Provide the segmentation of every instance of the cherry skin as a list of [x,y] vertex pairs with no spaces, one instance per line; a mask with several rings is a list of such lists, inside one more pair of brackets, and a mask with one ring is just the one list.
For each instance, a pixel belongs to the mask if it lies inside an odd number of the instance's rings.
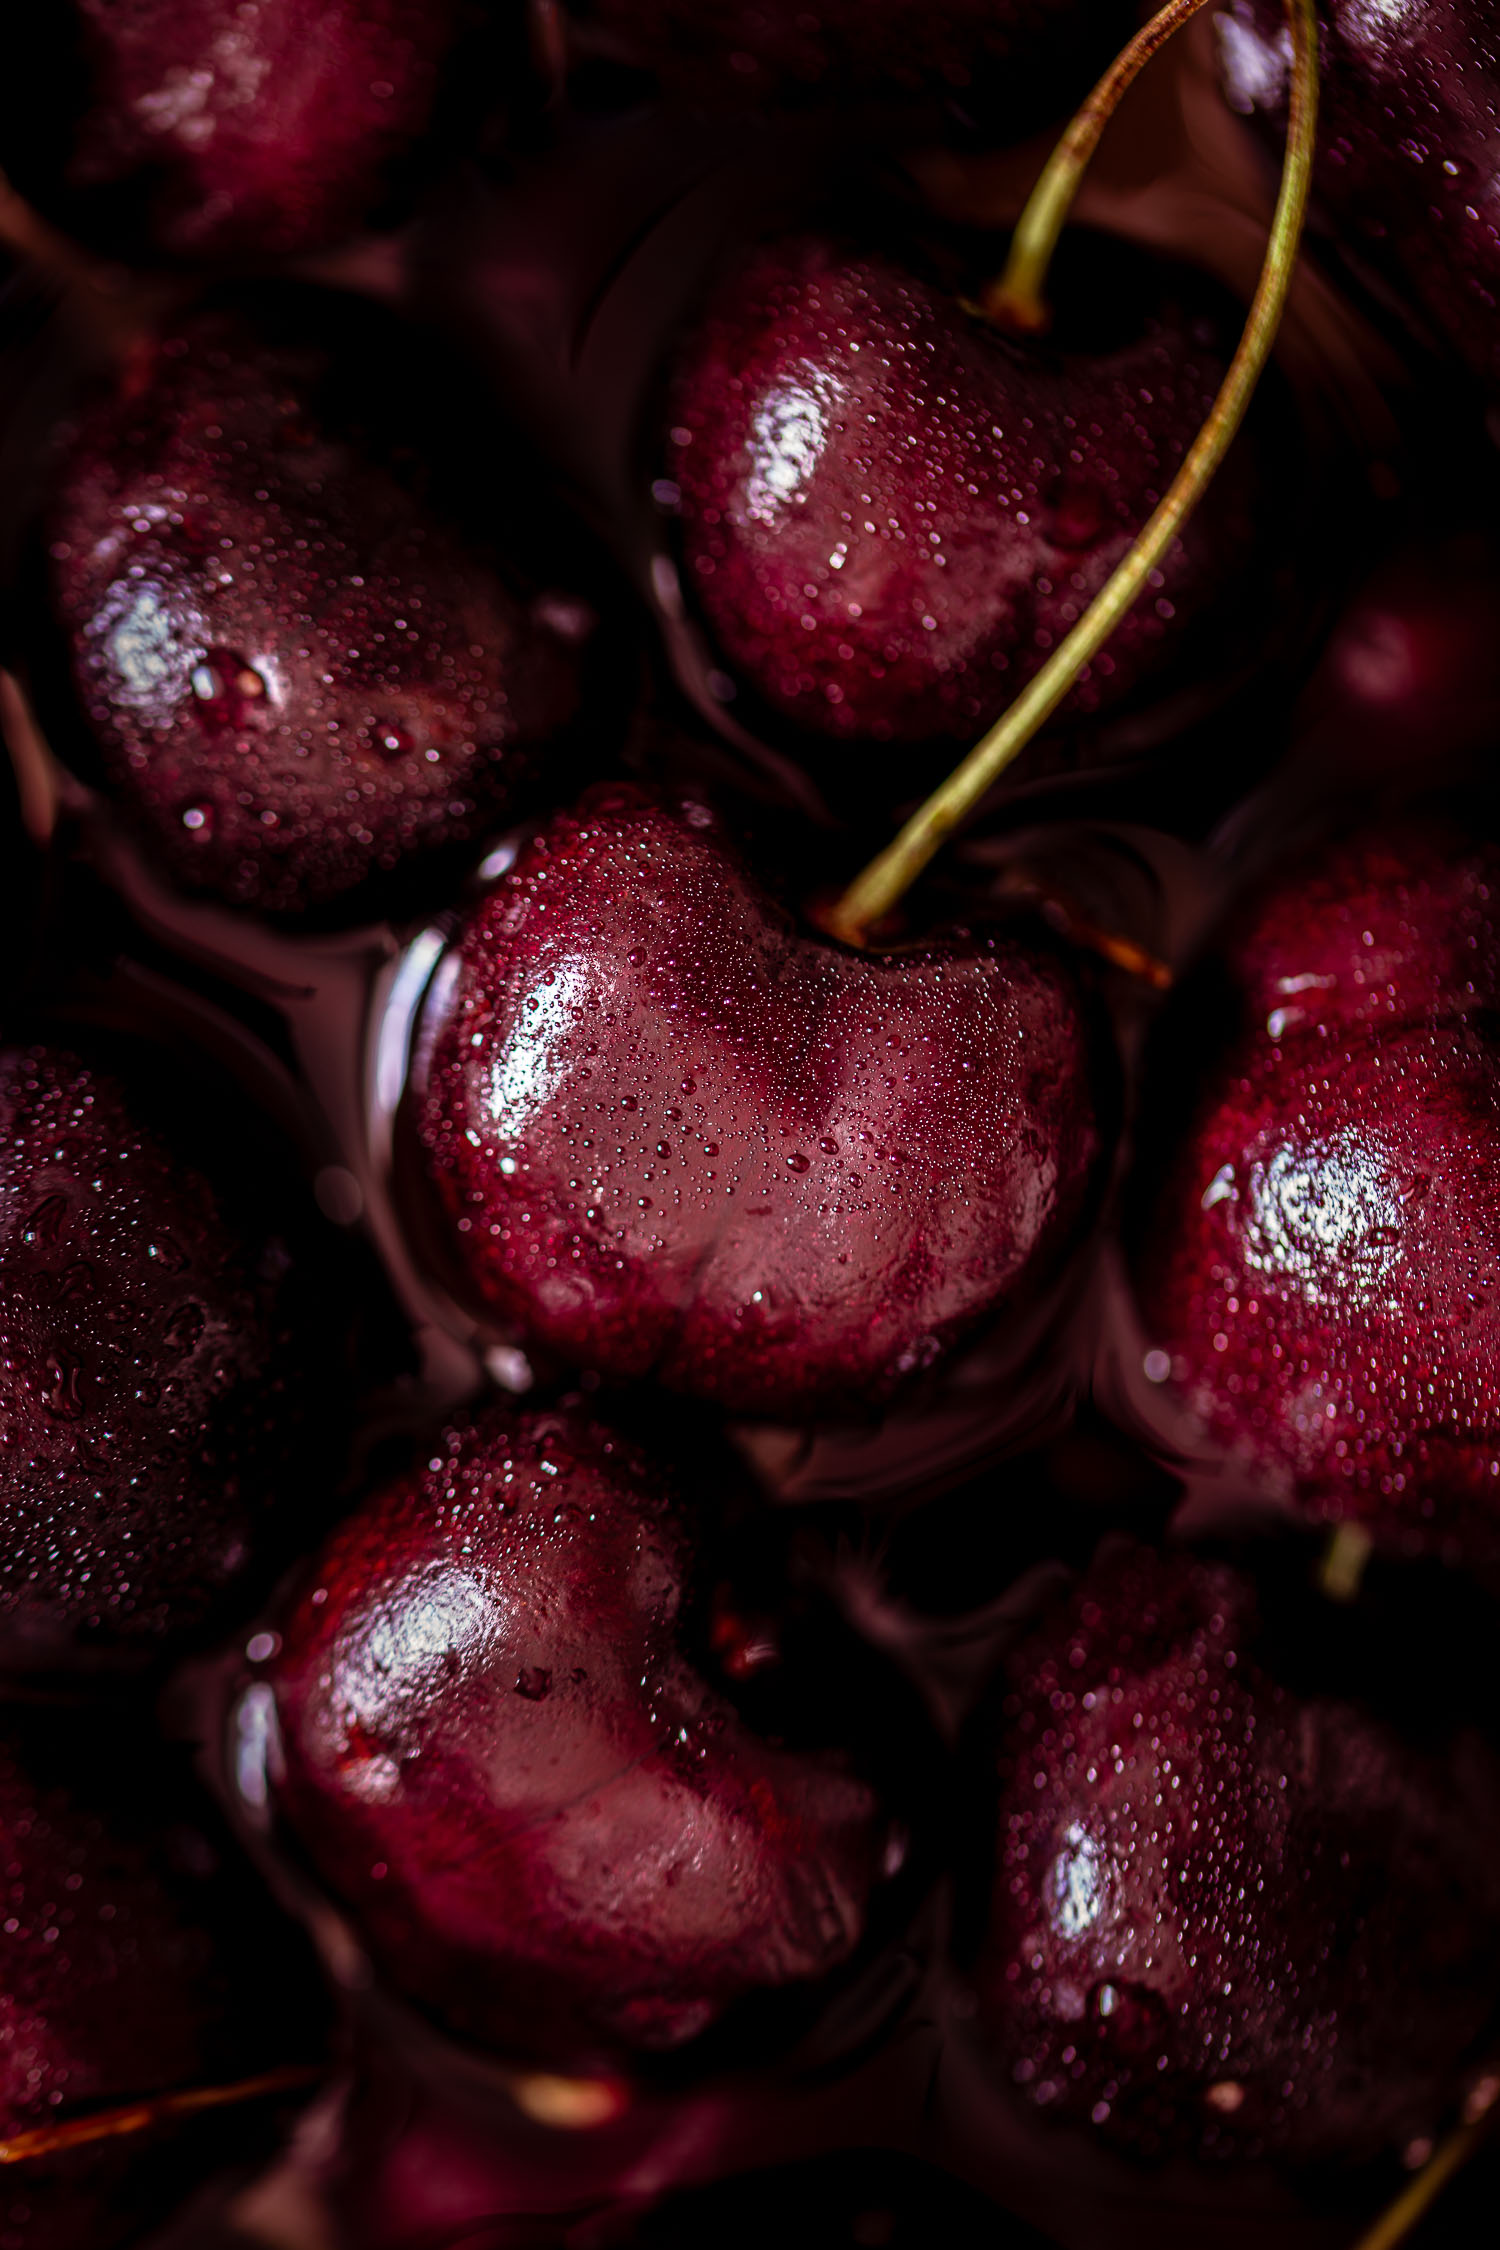
[[1001,936],[959,934],[901,952],[856,954],[799,931],[755,879],[706,805],[605,785],[543,827],[473,915],[460,939],[416,1113],[427,1162],[469,1289],[489,1311],[563,1359],[625,1379],[647,1377],[740,1411],[792,1418],[883,1399],[987,1313],[1034,1297],[1076,1234],[1100,1155],[1088,1024],[1079,992],[1056,961]]
[[1132,10],[1116,0],[944,0],[937,8],[911,0],[821,0],[813,7],[787,0],[567,0],[567,12],[579,51],[652,70],[673,90],[713,102],[802,102],[808,99],[866,97],[886,105],[939,104],[966,120],[1014,134],[1078,100],[1133,29]]
[[[1322,74],[1315,194],[1349,250],[1404,292],[1485,384],[1500,382],[1500,233],[1494,212],[1492,185],[1500,150],[1500,39],[1489,0],[1406,0],[1400,8],[1370,7],[1361,0],[1321,0]],[[1285,123],[1291,69],[1280,0],[1234,0],[1217,18],[1224,82],[1231,107],[1264,120],[1279,135]]]
[[[771,709],[832,744],[941,742],[943,769],[1000,714],[1087,608],[1161,498],[1211,407],[1235,340],[1221,319],[1184,308],[1156,268],[1118,244],[1097,253],[1137,278],[1147,312],[1082,343],[1076,324],[1061,319],[1052,339],[1020,344],[990,329],[914,271],[821,236],[765,245],[720,286],[674,369],[666,475],[680,492],[683,584],[729,666]],[[1074,689],[1066,708],[1075,717],[1120,707],[1180,652],[1183,630],[1212,604],[1232,600],[1260,530],[1252,458],[1241,441],[1167,560],[1156,592],[1136,605]],[[858,786],[866,758],[832,760]],[[1087,300],[1096,315],[1106,281]]]
[[[0,1940],[0,2000],[7,2031],[0,2081],[0,2137],[4,2140],[159,2096],[228,2084],[306,2059],[314,2031],[314,1970],[294,1927],[278,1920],[173,1772],[135,1729],[114,1729],[98,1716],[11,1714],[0,1734],[0,1843],[4,1853],[6,1922]],[[178,2123],[28,2158],[5,2168],[0,2211],[7,2250],[114,2250],[161,2223],[248,2134],[252,2152],[268,2121],[261,2111],[221,2112],[230,2133]]]
[[346,915],[366,906],[368,885],[508,814],[578,705],[584,611],[560,600],[530,603],[381,460],[362,453],[335,418],[336,370],[321,347],[266,338],[231,314],[203,313],[152,345],[117,394],[85,419],[63,469],[50,523],[54,605],[68,635],[75,684],[110,787],[166,868],[186,889],[282,915],[335,906]]
[[553,1413],[498,1413],[444,1434],[421,1471],[382,1490],[333,1535],[279,1624],[283,1645],[268,1669],[279,1729],[268,1772],[275,1805],[328,1885],[352,1911],[374,1958],[398,1988],[463,2032],[503,2049],[579,2067],[679,2048],[749,1995],[806,1986],[843,1964],[858,1946],[894,1837],[876,1794],[841,1751],[763,1739],[724,1692],[724,1674],[747,1676],[776,1654],[722,1606],[706,1638],[725,1655],[717,1685],[688,1632],[694,1530],[664,1468],[576,1408]]
[[337,243],[383,209],[399,169],[429,125],[441,67],[465,16],[459,0],[322,0],[316,9],[286,0],[64,0],[28,36],[30,62],[0,110],[0,157],[20,187],[60,221],[117,255],[151,252],[196,261],[289,256]]
[[[1231,996],[1213,1000],[1223,1045],[1191,1097],[1164,1085],[1164,1101],[1181,1119],[1163,1182],[1140,1222],[1139,1291],[1144,1324],[1184,1401],[1247,1477],[1310,1517],[1357,1520],[1379,1539],[1491,1553],[1500,1543],[1500,1343],[1494,1282],[1500,1248],[1493,1217],[1500,1185],[1500,1065],[1491,1016],[1500,982],[1500,852],[1450,831],[1369,833],[1289,875],[1248,911],[1226,951]],[[1201,1027],[1184,1026],[1182,1062],[1203,1056]]]
[[979,2034],[1018,2099],[1135,2154],[1351,2161],[1435,2132],[1463,2090],[1499,1998],[1500,1762],[1478,1735],[1450,1722],[1434,1741],[1408,1742],[1365,1704],[1290,1683],[1263,1641],[1253,1583],[1228,1567],[1130,1549],[1101,1562],[1013,1657],[975,1731],[999,1790],[988,1920],[972,1973]]
[[164,1638],[197,1627],[246,1568],[271,1491],[285,1480],[307,1402],[303,1371],[318,1363],[299,1308],[300,1266],[289,1244],[229,1179],[211,1180],[161,1115],[166,1103],[146,1092],[172,1064],[147,1046],[104,1055],[55,1044],[0,1048],[0,1668],[67,1668],[112,1656],[152,1659]]

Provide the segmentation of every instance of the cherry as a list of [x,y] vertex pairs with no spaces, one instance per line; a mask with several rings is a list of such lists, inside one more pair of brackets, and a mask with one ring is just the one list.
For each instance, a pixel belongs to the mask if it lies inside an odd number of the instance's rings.
[[[97,1040],[0,1048],[0,1665],[11,1670],[76,1666],[114,1655],[150,1660],[164,1638],[197,1627],[246,1568],[269,1496],[285,1480],[320,1355],[308,1331],[304,1275],[290,1208],[271,1220],[236,1176],[248,1160],[217,1110],[197,1120],[180,1058],[142,1042],[110,1047]],[[263,1125],[253,1144],[256,1168],[276,1178]],[[200,1168],[205,1139],[215,1153],[214,1177]]]
[[575,45],[581,55],[653,71],[672,89],[712,102],[789,102],[862,96],[889,105],[940,104],[962,121],[1013,134],[1081,96],[1133,29],[1132,9],[1118,0],[945,0],[937,8],[909,0],[884,0],[876,7],[853,0],[684,0],[565,0]]
[[52,580],[78,690],[110,787],[171,873],[185,888],[282,915],[335,906],[346,915],[367,905],[367,885],[502,818],[534,777],[548,743],[576,714],[587,610],[558,596],[528,601],[405,478],[343,426],[339,361],[323,347],[217,310],[196,315],[146,348],[117,393],[85,417],[65,464],[51,513]]
[[[166,1761],[134,1728],[112,1727],[100,1714],[10,1714],[0,1732],[0,1834],[5,1866],[5,1923],[0,1938],[0,2002],[6,2029],[0,2084],[0,2140],[69,2125],[92,2114],[245,2080],[305,2058],[313,2031],[312,1970],[299,1941],[225,1854],[225,1842]],[[236,2153],[221,2132],[163,2118],[154,2128],[34,2155],[7,2166],[0,2184],[0,2235],[9,2250],[108,2250],[136,2240],[187,2198],[206,2172]],[[237,2141],[261,2134],[255,2113],[225,2111]]]
[[[424,1468],[378,1493],[333,1535],[279,1621],[281,1649],[267,1669],[279,1728],[268,1768],[274,1801],[324,1879],[353,1912],[374,1957],[399,1990],[482,2042],[576,2066],[678,2049],[751,1995],[804,1988],[845,1963],[859,1946],[883,1872],[899,1862],[897,1834],[872,1785],[818,1735],[820,1688],[793,1665],[766,1728],[741,1714],[783,1662],[776,1618],[745,1614],[726,1587],[700,1622],[692,1598],[702,1545],[663,1465],[575,1407],[552,1413],[497,1413],[443,1435]],[[841,1642],[827,1643],[839,1689],[862,1668]]]
[[977,1728],[976,1743],[999,1787],[988,1916],[972,1972],[980,2038],[1022,2102],[1137,2153],[1350,2160],[1431,2135],[1461,2092],[1465,2068],[1478,2063],[1499,1995],[1500,1760],[1460,1719],[1445,1716],[1430,1738],[1410,1739],[1364,1703],[1300,1680],[1259,1613],[1254,1584],[1232,1568],[1128,1548],[1101,1561],[1013,1657]]
[[[1500,234],[1493,207],[1492,185],[1500,143],[1500,42],[1488,0],[1404,0],[1400,7],[1369,6],[1365,0],[1321,0],[1323,75],[1315,191],[1344,244],[1362,261],[1394,281],[1483,381],[1492,387],[1500,377]],[[1225,87],[1232,107],[1284,126],[1290,57],[1279,0],[1233,0],[1217,18]]]
[[[1206,996],[1222,1041],[1193,1096],[1164,1078],[1162,1106],[1191,1118],[1171,1132],[1164,1180],[1140,1219],[1139,1290],[1145,1326],[1190,1408],[1247,1474],[1312,1517],[1351,1518],[1404,1545],[1451,1541],[1478,1553],[1496,1546],[1499,1408],[1492,1181],[1500,1180],[1494,1009],[1500,971],[1496,900],[1500,852],[1442,828],[1367,833],[1284,878],[1248,911],[1226,951],[1233,996]],[[1203,1026],[1179,1027],[1179,1053],[1202,1068]]]
[[334,244],[386,210],[432,115],[442,65],[468,14],[461,0],[325,0],[312,12],[294,0],[62,0],[27,31],[27,68],[15,73],[0,111],[0,158],[19,186],[64,224],[117,255],[151,252],[194,261],[288,256]]
[[1034,1296],[1076,1234],[1100,1157],[1088,1024],[1079,992],[1054,959],[1001,936],[959,933],[903,950],[859,955],[800,932],[754,878],[707,805],[605,785],[537,833],[463,929],[418,1096],[417,1126],[469,1289],[491,1312],[562,1358],[624,1379],[647,1376],[739,1410],[789,1418],[883,1398],[986,1314]]
[[[989,726],[1089,606],[1161,498],[1209,411],[1233,347],[1235,327],[1198,285],[1119,245],[1070,237],[1058,266],[1059,321],[1048,340],[1022,342],[992,330],[913,269],[822,235],[764,245],[720,285],[674,368],[667,475],[681,496],[681,555],[687,591],[729,664],[771,710],[846,752],[822,757],[841,778],[868,787],[868,743],[942,743],[941,767]],[[1235,604],[1264,523],[1252,448],[1240,441],[1173,551],[1154,594],[1136,605],[1067,700],[1073,717],[1120,708],[1183,653],[1185,631],[1212,607]],[[912,761],[893,761],[912,795]]]

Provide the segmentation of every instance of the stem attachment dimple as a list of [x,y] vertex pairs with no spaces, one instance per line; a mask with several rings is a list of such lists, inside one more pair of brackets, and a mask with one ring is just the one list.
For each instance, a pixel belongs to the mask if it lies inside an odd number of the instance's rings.
[[1294,45],[1288,136],[1277,203],[1257,289],[1239,345],[1212,408],[1163,500],[1085,614],[1001,718],[823,918],[825,929],[848,945],[861,945],[869,928],[890,913],[946,840],[1057,708],[1138,598],[1216,472],[1238,428],[1273,346],[1290,287],[1306,211],[1316,139],[1319,40],[1313,0],[1285,0]]
[[1050,261],[1084,174],[1107,124],[1128,87],[1171,36],[1210,0],[1169,0],[1116,58],[1067,126],[1036,183],[1015,228],[1004,272],[980,296],[977,307],[992,324],[1023,333],[1042,333],[1051,323],[1043,292]]

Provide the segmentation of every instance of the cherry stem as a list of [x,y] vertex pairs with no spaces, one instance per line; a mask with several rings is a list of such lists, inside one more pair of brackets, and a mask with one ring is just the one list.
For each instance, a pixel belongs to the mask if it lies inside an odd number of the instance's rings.
[[1128,87],[1171,36],[1210,0],[1169,0],[1119,55],[1069,123],[1038,180],[1017,223],[1003,275],[983,293],[978,307],[992,323],[1025,333],[1041,333],[1051,324],[1043,294],[1048,268],[1074,198],[1104,130]]
[[325,2074],[312,2065],[287,2065],[258,2076],[225,2085],[192,2088],[147,2098],[132,2104],[29,2129],[0,2141],[0,2166],[15,2164],[107,2139],[131,2135],[196,2112],[261,2100],[280,2093],[307,2089]]
[[[1260,278],[1242,337],[1212,408],[1163,500],[1085,614],[992,729],[845,892],[823,921],[830,934],[850,945],[863,945],[868,930],[889,915],[937,852],[1061,703],[1139,596],[1211,480],[1235,435],[1272,349],[1293,277],[1307,204],[1316,138],[1318,75],[1317,27],[1313,0],[1285,0],[1294,48],[1288,134],[1279,193]],[[1166,12],[1184,21],[1189,11],[1180,4]]]
[[1410,2184],[1398,2195],[1372,2227],[1354,2244],[1354,2250],[1396,2250],[1417,2226],[1458,2171],[1468,2162],[1494,2122],[1494,2101],[1459,2126],[1439,2146]]

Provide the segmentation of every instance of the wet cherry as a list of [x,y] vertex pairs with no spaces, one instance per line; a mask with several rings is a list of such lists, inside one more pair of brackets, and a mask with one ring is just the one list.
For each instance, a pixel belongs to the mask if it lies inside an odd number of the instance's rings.
[[[0,1668],[70,1668],[113,1653],[150,1660],[166,1639],[201,1623],[248,1564],[271,1490],[285,1480],[316,1371],[323,1366],[298,1310],[303,1284],[293,1210],[271,1223],[234,1177],[233,1141],[226,1142],[216,1181],[199,1168],[199,1145],[172,1130],[172,1110],[187,1103],[181,1060],[142,1043],[122,1050],[52,1045],[0,1048]],[[167,1073],[178,1081],[164,1099],[157,1090]],[[270,1169],[263,1129],[257,1158]]]
[[1263,1638],[1254,1585],[1232,1569],[1130,1548],[1101,1562],[1013,1658],[975,1732],[999,1790],[988,1919],[973,1975],[979,2034],[1018,2101],[1137,2153],[1350,2160],[1432,2135],[1459,2096],[1500,1996],[1499,1760],[1459,1713],[1432,1741],[1408,1739],[1359,1702],[1291,1683]]
[[[276,1726],[268,1769],[272,1800],[397,1987],[463,2032],[509,2051],[579,2065],[681,2047],[748,1996],[810,1985],[851,1957],[894,1847],[891,1820],[843,1751],[762,1735],[736,1708],[734,1651],[751,1649],[722,1601],[705,1632],[693,1625],[696,1530],[664,1467],[577,1409],[545,1414],[496,1414],[440,1438],[425,1468],[378,1493],[334,1534],[279,1622],[282,1647],[241,1708],[249,1740],[266,1731],[257,1698],[273,1695]],[[757,1636],[751,1669],[778,1658]]]
[[[1366,0],[1323,0],[1321,127],[1315,185],[1323,210],[1352,254],[1401,290],[1489,387],[1500,381],[1500,237],[1493,204],[1493,182],[1500,149],[1500,35],[1488,0],[1402,0],[1401,6],[1370,6]],[[1232,107],[1284,128],[1290,69],[1285,19],[1277,0],[1234,0],[1216,19],[1226,90]]]
[[[912,269],[826,237],[768,244],[722,283],[674,369],[665,474],[680,493],[683,585],[731,670],[777,713],[833,745],[941,741],[944,768],[995,719],[1083,613],[1154,509],[1209,411],[1235,338],[1224,312],[1193,307],[1172,277],[1119,244],[1089,246],[1090,286],[1063,278],[1054,335],[1024,344],[997,333]],[[1159,578],[1083,676],[1066,706],[1072,716],[1117,708],[1183,652],[1183,633],[1212,602],[1233,604],[1261,529],[1253,455],[1242,438]],[[830,772],[859,782],[864,751],[841,760],[823,751]]]
[[[1500,1361],[1495,1284],[1500,1248],[1492,1218],[1500,1172],[1500,1067],[1491,1020],[1500,973],[1496,902],[1500,855],[1449,830],[1412,828],[1365,835],[1291,872],[1246,913],[1227,950],[1231,991],[1212,990],[1207,1023],[1187,1014],[1179,1028],[1178,1075],[1163,1083],[1160,1143],[1172,1149],[1161,1187],[1139,1220],[1139,1289],[1148,1336],[1186,1402],[1246,1475],[1309,1515],[1360,1520],[1375,1534],[1407,1545],[1454,1542],[1475,1553],[1500,1546]],[[1191,1096],[1177,1081],[1200,1067],[1206,1044],[1213,1060]]]
[[985,1315],[1035,1296],[1076,1234],[1099,1158],[1089,1027],[1079,992],[1054,958],[1003,936],[958,934],[899,952],[856,954],[798,930],[745,866],[716,816],[704,805],[611,785],[543,827],[470,919],[446,976],[417,1117],[429,1173],[450,1220],[467,1285],[491,1312],[564,1359],[623,1378],[650,1377],[741,1410],[789,1418],[881,1399]]
[[338,426],[336,364],[319,344],[299,344],[217,311],[197,316],[150,347],[115,396],[84,419],[55,493],[50,528],[54,601],[68,635],[77,692],[112,790],[173,876],[189,889],[280,914],[365,907],[367,885],[507,814],[578,705],[587,608],[555,598],[531,602],[396,474]]
[[461,0],[325,0],[312,12],[294,0],[64,0],[28,31],[28,64],[0,100],[0,158],[17,183],[59,221],[117,254],[158,253],[194,261],[287,256],[334,244],[386,210],[406,160],[429,124],[442,64],[466,16]]

